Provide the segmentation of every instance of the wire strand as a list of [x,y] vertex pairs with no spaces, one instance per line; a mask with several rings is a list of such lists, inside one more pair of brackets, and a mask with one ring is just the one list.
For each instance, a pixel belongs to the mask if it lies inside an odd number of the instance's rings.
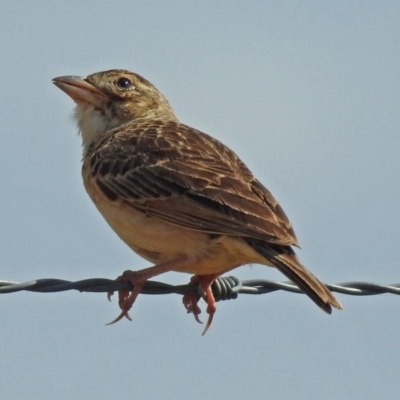
[[[125,282],[118,282],[113,280],[101,278],[93,278],[77,281],[71,281],[56,279],[41,279],[24,282],[19,282],[0,280],[0,294],[12,293],[22,291],[26,291],[44,293],[49,293],[60,292],[70,290],[77,290],[81,292],[92,292],[96,293],[105,292],[112,292],[120,290],[132,290],[132,284]],[[279,282],[261,279],[245,280],[242,281],[232,275],[227,277],[220,277],[215,280],[212,285],[212,290],[216,301],[228,300],[237,298],[239,294],[251,294],[255,295],[271,293],[280,290],[295,293],[303,293],[296,285],[289,281]],[[365,296],[382,294],[387,293],[400,295],[400,283],[387,285],[358,281],[332,284],[325,283],[328,289],[334,292],[348,295],[359,296]],[[147,281],[140,293],[150,295],[173,294],[171,293],[182,295],[189,294],[202,296],[202,291],[201,286],[193,283],[182,285],[171,285],[166,283],[155,281]]]

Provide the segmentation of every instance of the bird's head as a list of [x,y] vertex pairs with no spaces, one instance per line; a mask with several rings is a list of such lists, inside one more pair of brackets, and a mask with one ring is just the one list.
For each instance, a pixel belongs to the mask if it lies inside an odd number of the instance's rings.
[[75,101],[76,105],[74,116],[82,136],[84,148],[88,147],[95,138],[114,128],[135,120],[158,119],[177,120],[173,111],[165,97],[148,81],[137,74],[124,70],[115,69],[92,74],[86,77],[70,76],[65,76],[54,78],[53,83],[67,94]]

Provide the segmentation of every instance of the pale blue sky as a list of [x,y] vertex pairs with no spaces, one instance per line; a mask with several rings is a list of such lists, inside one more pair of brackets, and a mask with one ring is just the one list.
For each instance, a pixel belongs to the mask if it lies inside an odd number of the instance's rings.
[[[166,95],[181,121],[213,135],[236,151],[265,185],[274,193],[294,224],[302,249],[298,252],[304,263],[324,282],[363,280],[381,283],[400,282],[398,258],[400,223],[399,199],[400,105],[400,1],[112,1],[4,1],[0,4],[1,152],[0,220],[1,279],[23,281],[47,277],[74,280],[93,277],[115,278],[125,269],[145,268],[149,264],[132,253],[110,230],[85,193],[80,178],[81,145],[70,117],[74,103],[51,83],[51,78],[62,75],[83,75],[110,68],[126,68],[145,76]],[[118,314],[117,302],[108,303],[104,295],[69,292],[52,294],[17,293],[0,296],[1,334],[0,379],[1,399],[108,399],[113,398],[168,399],[321,399],[388,398],[398,391],[399,358],[400,298],[390,295],[360,298],[338,295],[345,309],[327,316],[304,296],[282,293],[259,296],[240,296],[238,300],[219,304],[211,330],[201,338],[202,327],[185,313],[179,296],[140,296],[132,311],[133,322],[123,321],[113,326],[104,326]],[[285,279],[277,272],[262,266],[243,267],[233,273],[241,278]],[[169,273],[158,280],[176,284],[186,283],[190,276]]]

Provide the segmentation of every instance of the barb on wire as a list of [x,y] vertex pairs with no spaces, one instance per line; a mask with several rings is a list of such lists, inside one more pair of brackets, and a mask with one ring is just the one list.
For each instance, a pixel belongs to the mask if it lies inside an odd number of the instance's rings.
[[[22,291],[27,291],[45,293],[50,293],[71,290],[77,290],[81,292],[111,292],[121,290],[132,290],[132,285],[127,282],[119,282],[112,280],[100,278],[93,278],[74,282],[65,280],[53,279],[40,279],[21,283],[19,282],[0,280],[0,294]],[[280,290],[296,293],[303,293],[296,285],[289,281],[279,282],[261,279],[245,280],[242,281],[235,277],[231,276],[227,277],[220,277],[213,283],[212,288],[216,301],[232,299],[237,298],[239,293],[246,294],[265,294]],[[388,293],[400,295],[400,283],[385,285],[366,282],[355,281],[335,284],[325,284],[331,291],[349,295],[362,296]],[[191,283],[184,285],[172,285],[155,281],[148,281],[140,293],[147,294],[169,294],[173,293],[183,295],[187,294],[202,295],[201,287],[197,284]]]

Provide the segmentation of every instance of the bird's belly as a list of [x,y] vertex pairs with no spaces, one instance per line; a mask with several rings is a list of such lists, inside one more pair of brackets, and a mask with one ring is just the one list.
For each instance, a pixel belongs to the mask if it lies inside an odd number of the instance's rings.
[[189,255],[195,255],[203,253],[207,246],[205,242],[207,235],[175,226],[164,222],[156,218],[148,216],[144,213],[126,204],[122,204],[118,206],[108,205],[104,207],[98,207],[103,216],[112,228],[124,242],[136,252],[144,258],[156,264],[171,261]]
[[124,202],[111,202],[98,193],[94,195],[88,190],[90,196],[101,213],[111,227],[124,242],[133,250],[141,256],[154,264],[158,264],[175,260],[185,257],[189,257],[196,261],[187,266],[175,269],[175,271],[201,275],[212,274],[221,274],[237,266],[250,263],[266,263],[262,257],[240,239],[224,236],[216,238],[209,234],[173,225],[156,218],[147,215]]

